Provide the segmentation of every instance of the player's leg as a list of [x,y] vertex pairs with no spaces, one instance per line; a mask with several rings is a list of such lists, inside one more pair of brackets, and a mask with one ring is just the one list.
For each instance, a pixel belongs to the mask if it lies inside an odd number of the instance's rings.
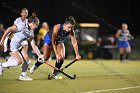
[[14,51],[10,53],[11,57],[5,62],[4,63],[0,63],[0,75],[4,74],[1,72],[3,72],[3,68],[12,67],[20,65],[22,62],[21,56],[20,55],[18,51]]
[[11,41],[7,36],[4,41],[4,52],[5,58],[7,61],[10,56],[9,54],[10,52],[10,43]]
[[27,53],[28,45],[27,45],[23,46],[23,47],[21,52],[23,61],[22,66],[22,72],[19,78],[19,80],[30,81],[34,79],[29,78],[27,75],[27,70],[29,66],[30,62],[29,57]]
[[[45,61],[47,61],[50,57],[52,49],[52,46],[48,45],[49,44],[44,44],[43,49],[44,47],[43,52],[43,53]],[[44,63],[38,62],[38,59],[37,61],[30,69],[30,73],[32,74],[39,66],[43,64]]]
[[[26,73],[25,73],[27,70],[30,63],[29,57],[27,53],[28,53],[28,42],[26,41],[24,41],[20,44],[22,45],[22,49],[21,52],[23,56],[26,61],[27,62],[23,62],[22,67],[22,71],[23,73],[22,74],[24,77]],[[22,59],[23,59],[23,58],[22,57]]]
[[120,62],[123,63],[123,55],[124,57],[125,48],[119,48],[120,56]]
[[129,56],[131,52],[131,47],[129,45],[126,49],[126,59],[125,57],[127,64],[129,61]]
[[125,41],[118,41],[118,45],[120,56],[120,62],[123,63],[123,58],[125,50],[125,43],[124,45]]
[[[61,55],[62,58],[60,60],[56,61],[55,66],[56,67],[59,69],[60,69],[64,61],[65,55],[65,47],[63,43],[59,43],[57,46],[57,51],[59,55]],[[57,75],[57,71],[55,69],[53,72],[54,75]]]

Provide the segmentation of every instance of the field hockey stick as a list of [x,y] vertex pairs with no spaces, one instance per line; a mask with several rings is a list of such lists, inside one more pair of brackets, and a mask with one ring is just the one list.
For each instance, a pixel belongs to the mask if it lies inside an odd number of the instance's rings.
[[77,61],[79,60],[76,59],[74,60],[59,70],[63,70],[62,71],[67,68],[71,65]]
[[[73,76],[71,76],[68,74],[57,68],[50,64],[51,63],[45,62],[47,65],[53,68],[64,75],[71,79],[75,79],[76,77],[75,73]],[[50,80],[52,78],[47,78]]]
[[[76,59],[74,60],[59,70],[63,70],[62,71],[67,68],[71,65],[77,61],[79,60]],[[58,75],[60,73],[58,72],[56,75]]]

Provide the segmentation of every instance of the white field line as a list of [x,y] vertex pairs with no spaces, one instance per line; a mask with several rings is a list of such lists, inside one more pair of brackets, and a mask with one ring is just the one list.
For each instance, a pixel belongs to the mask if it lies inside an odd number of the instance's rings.
[[132,89],[136,88],[140,88],[140,86],[135,86],[131,87],[127,87],[121,88],[110,89],[98,90],[94,91],[82,92],[80,93],[93,93],[106,92],[111,91],[124,90]]
[[[67,69],[67,71],[86,71],[84,72],[88,71],[92,71],[94,72],[98,71],[102,71],[100,72],[105,71],[106,73],[106,70],[92,70],[94,69],[86,70],[77,70],[79,69],[75,70],[71,69]],[[127,71],[130,72],[128,71],[133,72],[139,72],[140,70],[115,70],[115,72],[125,71],[126,73]]]

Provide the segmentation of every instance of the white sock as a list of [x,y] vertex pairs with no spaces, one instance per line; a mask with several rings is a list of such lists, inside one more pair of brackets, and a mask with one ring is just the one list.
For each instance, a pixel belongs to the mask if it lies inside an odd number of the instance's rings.
[[21,74],[24,78],[26,76],[26,72],[22,72]]
[[2,67],[6,68],[7,67],[11,67],[18,66],[18,63],[16,59],[15,61],[15,59],[10,57],[7,62],[2,63]]

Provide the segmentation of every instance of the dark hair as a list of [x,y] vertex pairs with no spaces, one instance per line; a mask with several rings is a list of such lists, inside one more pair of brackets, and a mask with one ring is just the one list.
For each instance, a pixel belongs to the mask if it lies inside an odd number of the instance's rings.
[[37,18],[35,13],[32,13],[32,16],[28,19],[28,23],[32,23],[32,22],[36,24],[38,27],[39,23],[39,19]]
[[26,8],[22,8],[20,12],[24,11],[22,10],[27,10],[28,12],[28,9]]
[[75,17],[70,16],[69,17],[65,19],[65,22],[66,24],[69,23],[73,25],[77,24],[76,23],[75,19],[73,18]]

